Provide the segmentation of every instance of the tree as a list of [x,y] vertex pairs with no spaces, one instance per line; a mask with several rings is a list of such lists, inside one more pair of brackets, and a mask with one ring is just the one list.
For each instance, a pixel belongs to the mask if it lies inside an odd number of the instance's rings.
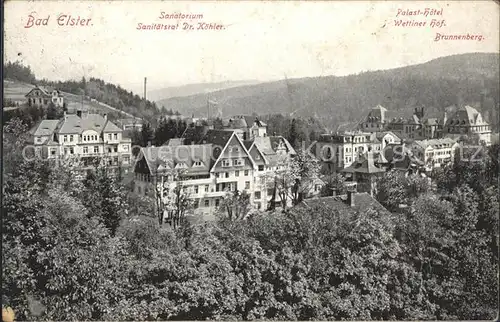
[[346,178],[340,174],[337,174],[339,173],[328,176],[326,179],[326,184],[322,187],[321,192],[321,196],[330,196],[334,193],[339,195],[346,194],[347,192]]
[[104,167],[99,167],[94,171],[90,171],[84,181],[85,189],[83,193],[84,196],[83,201],[84,205],[90,210],[89,215],[97,218],[103,225],[109,229],[111,235],[114,236],[121,220],[127,216],[128,208],[126,193],[123,190]]
[[293,180],[292,195],[292,201],[295,206],[302,201],[314,187],[318,180],[319,180],[320,164],[319,160],[306,151],[301,150],[292,158],[290,166],[290,175]]
[[52,120],[56,120],[61,118],[62,116],[63,118],[63,111],[58,108],[53,104],[55,103],[50,102],[47,108],[47,119]]
[[427,177],[423,177],[418,174],[409,174],[396,170],[392,170],[385,173],[377,182],[377,190],[376,199],[390,211],[397,211],[402,206],[410,206],[415,199],[429,190],[429,180]]
[[250,195],[245,191],[241,192],[237,190],[233,192],[227,192],[220,204],[218,208],[218,213],[222,218],[227,219],[231,221],[244,219],[248,214],[251,208],[250,203]]
[[140,133],[139,144],[139,145],[145,147],[149,145],[147,144],[150,144],[153,138],[153,132],[149,123],[145,123],[147,124],[144,124]]

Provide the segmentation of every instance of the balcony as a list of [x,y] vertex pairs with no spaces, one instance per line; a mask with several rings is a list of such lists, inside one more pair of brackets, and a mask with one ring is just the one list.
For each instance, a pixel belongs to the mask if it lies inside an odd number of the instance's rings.
[[228,191],[215,191],[215,190],[212,192],[202,192],[198,195],[202,198],[203,198],[222,197],[226,195]]

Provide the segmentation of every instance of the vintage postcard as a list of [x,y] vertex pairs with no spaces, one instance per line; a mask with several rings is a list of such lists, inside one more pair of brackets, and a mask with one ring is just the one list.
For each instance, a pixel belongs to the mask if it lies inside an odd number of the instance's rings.
[[500,48],[499,36],[500,6],[498,1],[11,1],[3,2],[2,209],[2,320],[102,320],[489,320],[498,319]]

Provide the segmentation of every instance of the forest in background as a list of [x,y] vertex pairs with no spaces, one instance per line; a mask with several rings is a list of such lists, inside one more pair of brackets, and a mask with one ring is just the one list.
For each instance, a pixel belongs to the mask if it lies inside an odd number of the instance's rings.
[[[299,118],[315,117],[320,120],[323,127],[332,130],[345,123],[359,122],[367,114],[369,109],[379,104],[392,111],[411,112],[416,107],[424,106],[429,113],[442,115],[447,106],[466,104],[478,107],[495,131],[499,130],[498,113],[500,100],[499,85],[499,73],[500,55],[496,53],[471,53],[443,57],[421,64],[386,70],[371,71],[345,76],[332,76],[301,78],[236,87],[210,93],[211,99],[218,102],[217,109],[222,115],[257,114],[279,113]],[[188,115],[207,116],[207,98],[205,93],[183,97],[175,97],[158,101],[157,104],[167,106]]]

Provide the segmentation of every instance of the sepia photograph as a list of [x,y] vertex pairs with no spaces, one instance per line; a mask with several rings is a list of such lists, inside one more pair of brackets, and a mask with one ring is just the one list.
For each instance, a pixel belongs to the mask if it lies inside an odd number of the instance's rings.
[[100,1],[11,0],[2,2],[3,31],[1,184],[2,188],[2,321],[121,321],[212,320],[247,321],[498,320],[499,297],[500,9],[499,1],[200,1]]

